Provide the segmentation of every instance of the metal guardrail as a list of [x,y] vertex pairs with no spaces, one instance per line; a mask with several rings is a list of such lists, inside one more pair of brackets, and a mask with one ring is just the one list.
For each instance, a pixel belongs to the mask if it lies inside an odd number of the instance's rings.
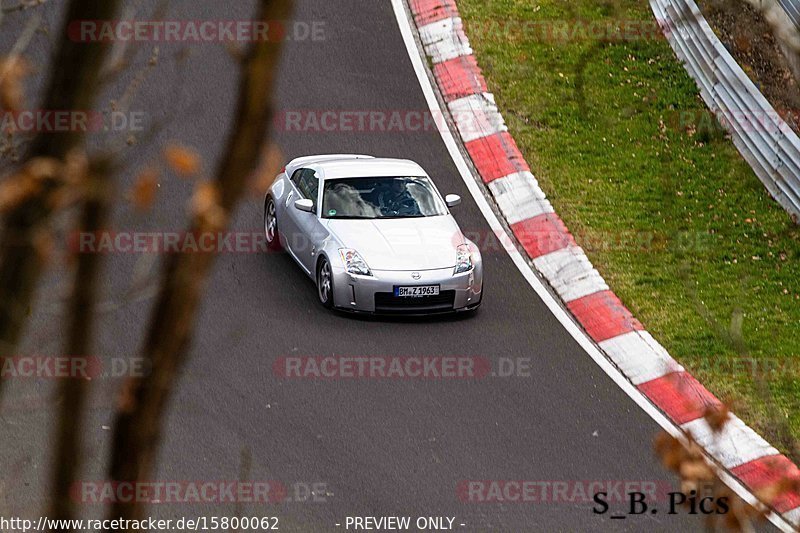
[[671,45],[689,73],[696,81],[704,101],[731,135],[733,142],[772,196],[791,216],[796,223],[800,223],[800,138],[779,115],[744,72],[712,30],[693,0],[650,0],[651,7]]
[[800,29],[800,0],[778,0],[779,5],[780,5],[792,21],[797,28]]

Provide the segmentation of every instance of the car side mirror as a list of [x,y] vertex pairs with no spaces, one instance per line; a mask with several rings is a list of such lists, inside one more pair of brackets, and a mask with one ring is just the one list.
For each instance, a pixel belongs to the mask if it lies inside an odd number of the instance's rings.
[[310,199],[299,199],[294,202],[295,208],[301,211],[312,213],[314,212],[314,202]]
[[454,207],[460,205],[461,201],[461,197],[459,195],[453,194],[448,194],[445,198],[445,202],[448,207]]

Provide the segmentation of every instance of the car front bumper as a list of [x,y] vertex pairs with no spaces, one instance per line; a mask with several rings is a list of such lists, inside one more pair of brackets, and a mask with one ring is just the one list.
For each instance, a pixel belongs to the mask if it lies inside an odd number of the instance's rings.
[[[334,283],[334,305],[342,310],[381,314],[430,314],[451,312],[471,309],[480,305],[482,294],[482,265],[478,262],[471,271],[454,275],[452,267],[444,269],[413,271],[419,275],[419,279],[412,278],[412,271],[373,271],[371,276],[362,276],[349,274],[341,267],[333,269]],[[410,297],[393,297],[395,286],[424,286],[427,285],[440,285],[440,296]]]

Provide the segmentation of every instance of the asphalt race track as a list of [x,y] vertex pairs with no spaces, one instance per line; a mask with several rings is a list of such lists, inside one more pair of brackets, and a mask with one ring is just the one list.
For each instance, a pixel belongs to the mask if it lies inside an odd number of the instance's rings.
[[[239,480],[278,480],[288,487],[325,484],[321,502],[293,501],[270,506],[243,505],[244,516],[279,516],[283,531],[331,531],[342,529],[347,516],[454,516],[457,529],[468,531],[700,531],[702,516],[650,514],[618,520],[592,514],[593,503],[472,503],[460,501],[457,488],[462,480],[615,481],[673,482],[654,456],[651,443],[659,428],[582,350],[542,303],[503,250],[485,250],[485,303],[476,316],[422,320],[361,319],[327,312],[317,303],[314,286],[286,254],[229,253],[220,255],[204,303],[191,353],[166,418],[166,437],[161,450],[157,480]],[[276,98],[277,111],[374,110],[428,110],[388,0],[297,1],[296,21],[323,22],[324,40],[286,42]],[[155,137],[125,149],[125,170],[119,178],[120,203],[114,214],[115,230],[177,231],[182,228],[192,183],[165,175],[152,213],[136,213],[121,200],[137,171],[156,159],[167,140],[178,139],[203,153],[206,173],[212,172],[223,145],[236,94],[237,68],[224,47],[208,44],[160,45],[159,63],[148,75],[129,107],[146,112],[148,125],[160,125]],[[36,517],[45,512],[56,399],[53,380],[11,380],[0,405],[0,514]],[[284,380],[272,373],[277,357],[296,356],[469,356],[530,359],[530,377],[441,380]],[[431,175],[443,194],[459,193],[465,201],[453,211],[464,232],[487,234],[489,229],[458,174],[437,131],[412,132],[275,132],[286,158],[318,153],[359,153],[416,159]],[[107,360],[136,357],[149,314],[159,256],[112,253],[106,258],[96,355]],[[62,341],[60,303],[67,294],[69,275],[64,266],[52,265],[30,320],[22,353],[58,355]],[[118,379],[96,380],[86,427],[85,480],[104,480]],[[172,0],[167,19],[247,19],[253,12],[252,1]],[[160,517],[231,515],[238,511],[233,504],[167,504],[151,506],[150,514]],[[240,206],[233,231],[252,232],[262,229],[262,198],[251,194]],[[118,98],[151,54],[151,47],[142,45],[130,70],[106,88],[100,106]],[[29,56],[44,69],[56,36],[39,33],[30,44]],[[3,51],[12,45],[30,12],[6,16],[1,26]],[[58,27],[59,1],[40,11],[52,27]],[[85,516],[103,516],[101,505],[86,505]],[[148,1],[139,12],[152,13],[157,2]]]

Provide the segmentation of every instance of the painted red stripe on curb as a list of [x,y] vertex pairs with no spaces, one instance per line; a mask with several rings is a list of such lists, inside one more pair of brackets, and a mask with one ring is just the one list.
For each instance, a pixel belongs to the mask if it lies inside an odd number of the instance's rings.
[[474,94],[479,94],[487,91],[487,85],[475,58],[473,55],[459,57],[434,65],[434,74],[438,82],[444,98],[447,102]]
[[688,372],[674,372],[658,378],[638,385],[639,389],[657,406],[663,411],[676,423],[680,425],[702,417],[705,413],[708,407],[717,407],[723,404]]
[[419,27],[447,18],[460,16],[454,0],[411,0],[410,5],[412,12],[415,16],[415,21]]
[[511,225],[512,231],[518,239],[523,247],[532,259],[576,244],[572,236],[561,219],[554,213],[546,213]]
[[782,455],[774,455],[761,458],[733,468],[731,472],[753,491],[757,493],[781,514],[796,508],[800,507],[800,492],[797,488],[783,491],[777,494],[769,494],[773,490],[782,488],[778,483],[784,481],[793,482],[800,486],[800,469],[789,459]]
[[631,331],[638,331],[644,329],[642,325],[622,303],[618,297],[610,290],[606,290],[587,295],[567,303],[567,307],[594,341],[600,342]]
[[494,180],[517,172],[530,171],[529,167],[517,146],[514,140],[508,132],[501,132],[464,143],[466,148],[484,182],[488,183]]

